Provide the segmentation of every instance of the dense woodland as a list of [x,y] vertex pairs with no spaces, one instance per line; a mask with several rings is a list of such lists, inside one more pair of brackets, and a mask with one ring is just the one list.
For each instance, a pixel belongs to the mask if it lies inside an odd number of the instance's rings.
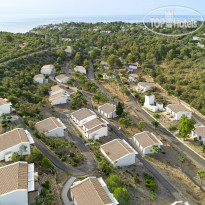
[[[110,68],[118,68],[131,63],[137,62],[146,73],[150,75],[171,94],[172,94],[187,102],[197,109],[203,114],[205,114],[205,50],[197,46],[197,42],[192,40],[194,36],[202,36],[205,31],[205,25],[196,33],[190,35],[178,37],[167,37],[154,34],[146,30],[142,25],[118,22],[111,23],[98,23],[94,24],[88,23],[66,23],[53,26],[51,25],[33,29],[32,33],[20,34],[0,33],[0,40],[1,48],[0,61],[8,60],[8,63],[0,64],[0,96],[8,98],[17,108],[20,107],[26,112],[30,109],[29,102],[34,105],[32,109],[38,109],[38,105],[43,102],[43,97],[47,91],[49,85],[37,86],[32,83],[32,79],[33,75],[38,73],[40,68],[44,64],[55,63],[59,69],[66,58],[65,54],[63,51],[68,45],[72,46],[74,62],[71,66],[80,65],[88,66],[88,59],[92,59],[96,68],[101,60],[107,61]],[[26,56],[13,60],[9,60],[15,57],[22,56],[22,54],[30,53],[48,48],[52,48],[55,44],[61,46],[57,52],[51,50]],[[123,58],[123,61],[119,61],[119,57]],[[109,34],[104,31],[112,31]],[[205,44],[204,39],[200,43]],[[21,48],[19,44],[25,45]]]

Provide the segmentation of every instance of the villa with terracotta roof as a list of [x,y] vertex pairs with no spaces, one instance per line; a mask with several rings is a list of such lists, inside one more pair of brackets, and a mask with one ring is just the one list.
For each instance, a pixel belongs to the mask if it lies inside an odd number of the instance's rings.
[[53,73],[54,73],[55,69],[54,65],[50,65],[52,64],[48,65],[44,65],[41,69],[41,74],[50,75]]
[[144,82],[139,82],[137,86],[138,86],[139,91],[143,93],[151,89],[152,89],[153,86],[152,83]]
[[105,103],[104,105],[98,107],[98,112],[105,116],[107,118],[112,118],[117,117],[116,110],[116,106],[113,104],[109,103]]
[[192,136],[194,137],[197,137],[197,140],[201,141],[204,145],[205,143],[205,126],[200,126],[196,127],[192,132]]
[[153,145],[158,145],[156,146],[161,147],[162,143],[154,134],[147,131],[143,131],[145,132],[138,133],[133,136],[133,140],[135,144],[139,149],[142,153],[143,155],[148,154],[152,154],[153,152]]
[[36,82],[40,84],[44,84],[45,78],[46,77],[42,74],[37,74],[39,75],[35,75],[33,79],[35,83]]
[[37,122],[35,126],[36,130],[40,133],[44,133],[46,135],[44,136],[51,137],[64,137],[64,131],[66,128],[65,126],[59,118],[51,117],[49,118],[48,118],[39,122]]
[[30,145],[35,143],[30,133],[22,128],[17,128],[15,129],[0,135],[0,160],[10,161],[10,158],[14,152],[20,153],[18,154],[20,155],[29,155],[31,152]]
[[69,79],[69,77],[64,74],[62,74],[55,77],[55,79],[60,83],[66,83]]
[[119,167],[128,166],[134,164],[135,162],[137,152],[124,140],[119,139],[115,139],[105,144],[101,145],[100,150],[102,153],[113,166],[116,167],[121,166]]
[[0,98],[0,115],[5,114],[9,114],[11,111],[11,107],[10,109],[11,103],[8,103],[6,99]]
[[167,104],[166,111],[169,113],[176,119],[174,120],[180,120],[181,116],[184,115],[190,119],[191,119],[192,115],[192,112],[184,106],[181,104],[169,104],[168,106]]
[[138,78],[138,75],[136,74],[129,74],[128,81],[129,82],[136,82]]
[[81,181],[73,182],[75,183],[71,186],[70,191],[71,198],[74,204],[75,205],[117,205],[119,204],[117,200],[114,198],[113,194],[111,194],[102,178],[90,177],[87,178]]
[[34,164],[29,164],[26,162],[22,162],[21,161],[0,167],[0,204],[3,205],[27,205],[33,203],[34,203],[34,197],[31,201],[31,197],[29,197],[30,193],[35,193],[35,195],[33,194],[33,196],[37,197],[38,195],[35,179]]
[[68,95],[67,94],[59,93],[54,95],[53,95],[49,97],[49,102],[50,100],[52,106],[53,105],[63,104],[67,103],[68,99]]
[[79,72],[81,73],[86,74],[86,69],[82,66],[76,66],[74,69],[74,71]]
[[64,93],[62,94],[66,93],[66,91],[58,85],[53,86],[51,87],[51,91],[49,92],[50,96],[55,95],[60,93]]
[[85,108],[82,108],[78,110],[71,113],[70,115],[73,121],[79,126],[84,126],[82,125],[89,121],[93,119],[97,118],[97,116],[94,112],[89,109]]

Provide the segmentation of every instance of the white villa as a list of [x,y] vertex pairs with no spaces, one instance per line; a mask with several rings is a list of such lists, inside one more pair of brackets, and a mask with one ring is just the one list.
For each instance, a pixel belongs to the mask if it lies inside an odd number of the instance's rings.
[[35,126],[37,131],[40,133],[44,133],[46,137],[64,137],[64,131],[66,128],[66,127],[59,118],[51,117],[49,118],[48,118],[39,122],[37,122]]
[[151,83],[145,82],[140,82],[139,81],[138,86],[139,91],[143,93],[151,89],[152,89],[153,85]]
[[79,72],[83,74],[86,74],[86,69],[82,66],[76,66],[74,69],[74,71]]
[[52,95],[49,97],[49,102],[50,100],[52,106],[53,105],[63,104],[67,103],[68,99],[68,95],[67,94],[59,93],[58,94]]
[[34,82],[36,82],[40,84],[44,84],[45,78],[46,77],[42,74],[37,74],[39,75],[35,75],[33,79],[34,79]]
[[34,163],[30,164],[29,163],[20,161],[15,163],[0,167],[0,204],[3,205],[27,205],[31,203],[29,200],[29,194],[32,192],[36,191],[35,186],[35,181]]
[[153,152],[153,145],[158,145],[156,146],[161,147],[162,143],[154,134],[147,131],[143,131],[145,132],[138,133],[134,135],[133,140],[136,145],[142,153],[144,155],[148,154],[152,154]]
[[138,69],[138,68],[137,64],[129,64],[129,68],[133,69],[134,70]]
[[66,83],[69,79],[69,77],[64,74],[60,74],[62,75],[59,75],[55,77],[56,81],[58,81],[60,83]]
[[97,118],[97,116],[94,112],[89,109],[85,108],[82,108],[78,110],[71,113],[70,115],[73,121],[79,126],[84,126],[82,125],[89,121],[93,119]]
[[66,90],[65,90],[59,86],[57,85],[51,87],[51,91],[49,92],[50,96],[55,95],[61,93],[61,94],[65,94],[66,92]]
[[0,161],[3,160],[8,161],[12,160],[10,158],[14,152],[20,153],[18,154],[20,155],[29,155],[31,152],[30,145],[34,144],[34,141],[30,133],[22,128],[17,128],[15,129],[0,135]]
[[71,46],[67,46],[67,48],[65,50],[66,53],[70,53],[71,54],[72,53],[72,49]]
[[11,104],[12,103],[9,103],[8,104],[7,99],[0,98],[0,115],[4,114],[8,114],[11,113],[11,106],[10,108]]
[[110,75],[110,76],[107,74],[103,74],[103,79],[106,80],[115,79],[116,78],[114,74]]
[[91,177],[87,177],[87,178],[81,181],[74,182],[70,189],[71,198],[73,202],[74,205],[117,205],[119,204],[117,200],[114,198],[113,194],[111,194],[102,178]]
[[194,137],[197,137],[197,140],[201,141],[204,145],[205,143],[205,126],[200,126],[196,127],[192,132],[192,136]]
[[144,107],[145,107],[152,111],[153,112],[159,111],[163,111],[164,110],[163,108],[163,104],[159,102],[158,101],[155,106],[155,102],[155,96],[152,94],[147,94],[146,96],[145,94],[145,98]]
[[193,39],[195,41],[200,41],[204,39],[201,37],[194,36]]
[[100,150],[102,153],[107,159],[114,167],[118,167],[128,166],[134,164],[135,164],[137,152],[124,140],[119,139],[115,139],[105,144],[101,145]]
[[113,104],[109,103],[105,103],[104,105],[98,107],[98,112],[102,114],[103,115],[108,118],[112,118],[117,117],[116,110],[116,106]]
[[105,61],[101,61],[100,64],[106,66],[107,66],[107,62]]
[[170,205],[189,205],[189,203],[187,202],[179,201],[176,201]]
[[44,65],[41,69],[41,74],[50,75],[53,73],[54,73],[55,69],[54,65],[50,65],[52,64],[48,65]]
[[168,106],[167,104],[166,111],[169,113],[176,119],[174,120],[180,120],[181,116],[184,115],[190,119],[191,119],[192,115],[192,112],[184,106],[181,104],[169,104]]
[[137,74],[136,74],[129,74],[128,81],[129,82],[134,82],[139,81],[137,80],[138,76]]

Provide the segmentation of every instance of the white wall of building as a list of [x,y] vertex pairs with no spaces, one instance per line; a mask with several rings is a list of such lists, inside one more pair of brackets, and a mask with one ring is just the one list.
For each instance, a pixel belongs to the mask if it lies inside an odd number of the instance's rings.
[[53,130],[46,133],[45,134],[46,137],[64,137],[64,128],[59,128],[61,127],[57,128]]
[[81,74],[86,74],[86,69],[84,70],[79,70],[75,68],[73,69],[77,72],[83,73]]
[[52,105],[64,104],[67,103],[68,97],[66,96],[64,97],[63,97],[59,99],[52,101],[51,104]]
[[190,119],[191,119],[192,115],[192,112],[180,112],[176,113],[172,111],[172,110],[167,107],[166,109],[168,113],[169,112],[172,116],[173,114],[173,116],[175,119],[176,120],[180,120],[181,116],[184,115]]
[[26,190],[17,190],[12,192],[11,192],[7,194],[1,195],[0,198],[0,205],[28,205],[28,191]]
[[108,136],[108,128],[106,127],[104,127],[88,135],[88,133],[86,133],[86,137],[89,139],[97,140],[101,138],[101,137]]
[[205,143],[205,138],[202,137],[193,131],[192,130],[192,135],[193,137],[197,137],[197,140],[201,141],[204,145]]
[[18,144],[7,149],[0,152],[0,161],[3,160],[5,160],[5,155],[11,152],[11,153],[18,152],[20,155],[21,153],[19,152],[19,148],[23,145],[27,147],[26,152],[23,152],[22,155],[26,155],[30,154],[30,146],[29,142],[23,142],[19,144]]
[[5,105],[1,105],[0,108],[0,115],[3,114],[9,114],[11,111],[10,104],[3,104]]
[[135,69],[138,69],[137,65],[129,65],[129,68],[137,70]]
[[53,70],[41,70],[41,74],[50,75],[51,75]]
[[66,83],[69,79],[69,77],[68,77],[61,79],[62,80],[56,79],[59,83]]
[[34,82],[36,82],[40,84],[44,84],[44,79],[42,78],[34,78]]

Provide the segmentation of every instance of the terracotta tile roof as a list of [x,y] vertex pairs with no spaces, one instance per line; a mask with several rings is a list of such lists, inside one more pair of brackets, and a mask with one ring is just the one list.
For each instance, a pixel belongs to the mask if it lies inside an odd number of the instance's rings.
[[205,138],[205,126],[199,126],[195,128],[194,131],[196,133],[203,138]]
[[107,103],[99,107],[100,110],[107,114],[109,114],[113,112],[113,109],[115,111],[116,110],[116,106],[110,103]]
[[114,162],[123,157],[127,156],[127,155],[135,153],[124,141],[119,139],[114,139],[116,140],[113,140],[103,145],[101,145],[101,147],[103,150],[112,161]]
[[90,117],[88,116],[96,115],[88,109],[87,108],[83,108],[79,110],[72,113],[70,114],[72,115],[78,120],[80,121],[84,119]]
[[76,65],[75,70],[80,71],[86,71],[86,69],[82,66],[77,66]]
[[134,135],[134,138],[138,141],[140,145],[144,148],[154,145],[159,144],[159,142],[154,138],[152,134],[147,131],[143,132],[142,132]]
[[108,127],[104,125],[100,125],[92,129],[87,132],[89,134],[91,134],[103,128]]
[[0,135],[0,151],[6,150],[7,149],[15,145],[19,144],[23,142],[29,142],[28,138],[26,134],[26,133],[23,128],[18,128],[13,130]]
[[28,189],[28,164],[25,162],[18,162],[2,167],[0,167],[0,195],[1,195],[14,191],[18,189]]
[[59,99],[67,97],[62,93],[58,93],[58,94],[53,95],[49,97],[49,101],[52,102]]
[[69,77],[64,74],[60,74],[62,75],[59,75],[55,77],[57,80],[61,80]]
[[144,82],[139,82],[138,84],[143,87],[153,86],[153,84],[152,83]]
[[57,128],[63,128],[63,127],[59,121],[54,117],[49,117],[51,118],[48,118],[39,122],[37,122],[35,126],[38,132],[48,132],[53,130]]
[[138,78],[138,75],[136,74],[129,74],[129,78],[130,77]]
[[70,187],[72,188],[70,189],[78,205],[102,205],[113,204],[111,200],[100,183],[97,178],[88,178],[88,179],[82,182],[74,187]]
[[45,76],[42,74],[37,74],[39,75],[35,75],[34,78],[35,79],[40,78],[45,79]]
[[51,92],[55,92],[63,89],[59,86],[57,85],[51,87]]
[[191,111],[181,104],[171,104],[166,106],[175,113],[177,113],[181,111],[182,112],[191,112]]
[[45,65],[40,69],[43,70],[53,70],[54,68],[55,67],[51,64],[49,65]]
[[7,104],[9,103],[2,98],[0,98],[0,106],[6,104]]
[[84,124],[85,128],[87,129],[91,129],[99,125],[104,124],[105,124],[105,120],[104,122],[101,118],[96,118]]

